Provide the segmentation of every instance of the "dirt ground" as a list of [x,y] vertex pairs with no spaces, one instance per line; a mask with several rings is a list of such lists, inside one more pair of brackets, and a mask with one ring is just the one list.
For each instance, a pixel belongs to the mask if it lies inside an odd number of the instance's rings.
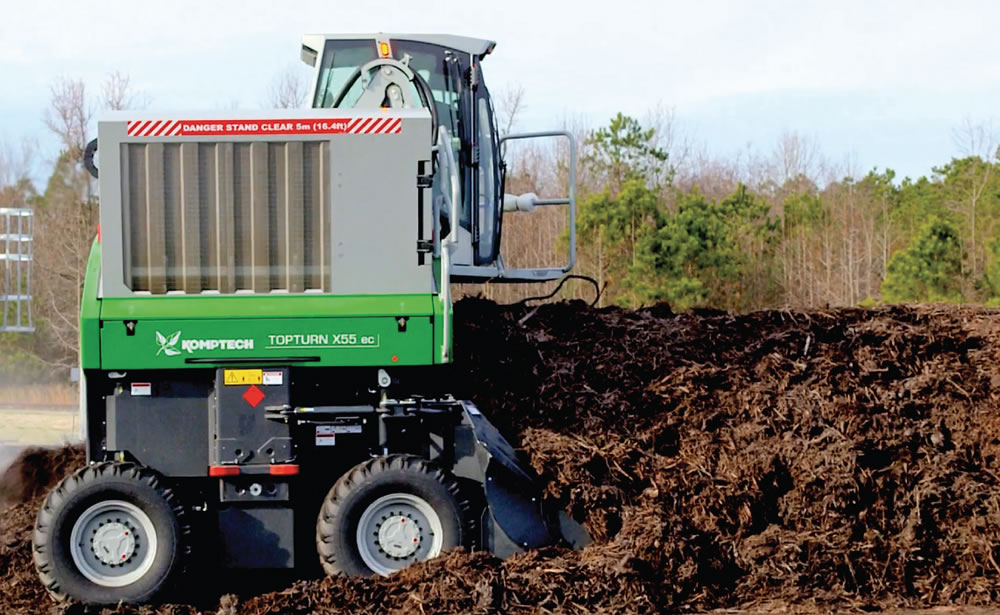
[[[499,561],[484,553],[454,553],[381,580],[330,578],[283,582],[265,593],[220,588],[201,593],[194,603],[110,609],[104,613],[222,613],[641,613],[733,610],[856,611],[935,608],[935,612],[984,612],[1000,600],[1000,311],[937,307],[762,312],[739,317],[710,311],[673,316],[665,307],[636,311],[589,309],[581,303],[506,308],[468,298],[457,305],[456,360],[464,372],[457,380],[476,388],[464,391],[505,434],[520,444],[547,485],[547,495],[587,525],[597,542],[580,553],[554,548]],[[6,613],[45,613],[51,608],[30,567],[30,528],[42,489],[81,460],[75,449],[61,449],[15,463],[0,482],[10,504],[0,514],[0,607]],[[97,612],[75,605],[67,613]],[[196,594],[192,578],[185,595]]]

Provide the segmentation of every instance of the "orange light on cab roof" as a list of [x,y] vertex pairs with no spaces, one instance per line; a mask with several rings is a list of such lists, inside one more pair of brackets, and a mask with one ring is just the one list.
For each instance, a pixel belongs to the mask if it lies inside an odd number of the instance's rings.
[[379,53],[380,57],[385,58],[390,56],[390,47],[388,42],[379,42]]

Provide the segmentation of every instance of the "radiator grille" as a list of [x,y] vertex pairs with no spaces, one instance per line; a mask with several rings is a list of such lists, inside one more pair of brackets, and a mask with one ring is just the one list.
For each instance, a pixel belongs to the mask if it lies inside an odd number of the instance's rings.
[[133,291],[155,294],[178,293],[253,293],[327,291],[330,285],[329,222],[329,141],[295,142],[122,143],[123,254],[126,285]]

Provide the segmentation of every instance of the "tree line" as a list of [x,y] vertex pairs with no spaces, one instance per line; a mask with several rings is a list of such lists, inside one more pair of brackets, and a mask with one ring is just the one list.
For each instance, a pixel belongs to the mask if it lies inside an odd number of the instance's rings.
[[[744,311],[778,307],[825,307],[907,302],[936,302],[1000,304],[1000,153],[988,127],[968,123],[955,134],[967,154],[934,167],[927,176],[900,179],[892,169],[874,169],[862,174],[836,174],[841,170],[821,160],[816,147],[795,134],[784,135],[770,156],[750,156],[726,164],[676,147],[669,122],[647,122],[620,113],[601,128],[579,131],[583,149],[577,231],[579,263],[576,270],[594,278],[602,290],[599,304],[637,307],[666,301],[675,311],[699,307]],[[565,185],[565,172],[559,172],[561,151],[518,152],[525,158],[510,168],[509,186],[551,195]],[[516,235],[537,232],[539,226],[565,238],[565,222],[551,224],[509,225],[504,247],[524,253],[526,241]],[[568,291],[566,295],[586,298],[594,292],[586,288]]]
[[[924,177],[899,179],[890,168],[859,173],[825,161],[817,145],[793,133],[783,135],[771,152],[746,151],[730,156],[710,156],[684,137],[671,111],[660,108],[641,119],[619,114],[598,128],[566,123],[581,145],[576,189],[578,196],[576,272],[593,278],[601,290],[598,304],[634,307],[666,301],[675,311],[699,307],[744,311],[776,307],[813,307],[923,301],[1000,303],[1000,176],[995,139],[986,127],[968,124],[959,131],[968,154],[943,163]],[[127,75],[112,73],[93,96],[80,80],[55,80],[43,120],[61,147],[42,186],[31,180],[37,149],[0,143],[0,206],[29,206],[35,209],[35,311],[38,330],[34,336],[0,334],[5,369],[50,370],[76,364],[79,301],[84,269],[97,224],[96,186],[82,167],[83,150],[92,133],[95,109],[142,109],[151,99],[133,88]],[[568,233],[565,210],[548,206],[533,213],[509,213],[504,218],[503,252],[507,266],[558,265],[567,259]],[[515,147],[506,152],[508,192],[560,196],[568,192],[568,149],[563,141]],[[271,81],[267,103],[279,107],[302,106],[306,88],[287,70]],[[532,286],[488,284],[465,287],[460,293],[483,294],[503,303],[549,293]],[[501,133],[515,132],[524,104],[524,91],[514,88],[496,97]],[[595,299],[593,288],[568,284],[554,298]]]

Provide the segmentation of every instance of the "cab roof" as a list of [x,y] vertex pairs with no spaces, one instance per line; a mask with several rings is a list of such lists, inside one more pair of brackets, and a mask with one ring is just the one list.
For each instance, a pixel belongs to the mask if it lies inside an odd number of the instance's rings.
[[308,34],[303,37],[302,48],[302,58],[307,64],[314,65],[316,59],[322,51],[326,40],[402,40],[420,42],[447,47],[473,56],[480,59],[492,52],[496,44],[495,41],[448,34],[409,34],[387,33],[372,33],[368,34]]

